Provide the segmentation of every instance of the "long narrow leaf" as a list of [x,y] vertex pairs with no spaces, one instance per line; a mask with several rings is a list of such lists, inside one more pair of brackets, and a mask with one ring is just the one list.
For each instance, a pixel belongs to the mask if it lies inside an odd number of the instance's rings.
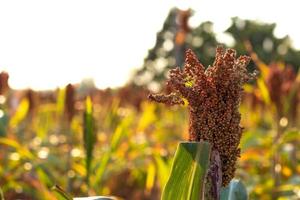
[[66,200],[73,200],[73,198],[59,186],[58,185],[54,185],[56,186],[53,186],[52,190],[56,191],[57,193],[61,195],[61,197],[62,197]]
[[124,137],[128,135],[129,127],[129,126],[132,122],[133,118],[129,116],[128,117],[123,119],[122,121],[117,127],[110,139],[110,144],[109,148],[102,156],[99,163],[96,165],[95,169],[96,173],[93,185],[97,185],[97,189],[95,188],[96,190],[101,191],[102,187],[102,182],[109,163],[112,155],[114,152],[118,150],[119,145]]
[[115,150],[117,148],[122,136],[124,131],[124,126],[123,128],[122,124],[118,126],[112,137],[111,142],[110,148],[102,157],[99,167],[97,167],[96,178],[96,180],[95,178],[97,184],[101,185],[102,179],[107,166],[110,160],[111,156],[111,155]]
[[187,142],[183,143],[179,143],[174,159],[170,177],[164,189],[162,196],[162,200],[194,200],[204,199],[204,189],[205,179],[209,165],[210,153],[211,149],[209,143],[205,142]]
[[29,109],[29,101],[27,99],[23,99],[20,103],[15,113],[10,120],[10,122],[9,122],[11,127],[16,127],[26,116]]
[[6,138],[0,138],[0,144],[8,146],[15,149],[22,157],[30,159],[34,159],[35,157],[30,151],[29,149],[22,145],[23,144],[18,143],[18,141],[12,139]]
[[57,93],[56,108],[56,109],[58,116],[61,116],[63,113],[64,109],[65,93],[65,89],[63,88],[59,88],[58,92]]
[[0,189],[0,200],[5,200],[4,195],[1,188]]
[[93,119],[93,113],[92,102],[89,96],[86,100],[86,109],[84,115],[84,145],[86,153],[86,179],[88,186],[89,184],[90,168],[92,160],[92,155],[95,142],[94,124]]

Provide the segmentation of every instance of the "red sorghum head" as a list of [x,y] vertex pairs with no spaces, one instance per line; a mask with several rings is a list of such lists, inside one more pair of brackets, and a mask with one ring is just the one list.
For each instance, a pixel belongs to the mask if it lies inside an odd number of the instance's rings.
[[242,135],[242,128],[240,125],[240,119],[239,106],[243,89],[242,85],[256,75],[248,73],[246,68],[251,58],[247,56],[241,56],[237,58],[235,50],[231,49],[224,50],[221,46],[216,49],[216,57],[214,63],[205,70],[204,66],[199,62],[195,54],[189,49],[186,53],[184,69],[177,68],[170,71],[170,76],[166,84],[172,89],[173,93],[166,95],[156,94],[158,95],[150,95],[149,98],[154,101],[164,103],[170,105],[179,104],[183,104],[183,99],[187,99],[190,116],[189,131],[189,141],[195,141],[204,140],[210,142],[214,150],[218,151],[221,157],[222,167],[222,182],[223,186],[227,185],[234,176],[236,160],[240,155],[239,143]]
[[[285,98],[289,96],[291,91],[292,91],[296,83],[296,74],[293,70],[291,66],[285,65],[284,67],[280,67],[279,64],[274,63],[269,66],[269,72],[266,78],[266,82],[270,96],[271,101],[273,102],[276,108],[277,112],[277,117],[280,118],[289,113],[284,113],[284,104]],[[290,113],[292,119],[296,119],[297,115],[297,110],[298,100],[297,95],[294,95],[290,102],[291,106]]]
[[9,77],[8,73],[4,72],[1,72],[0,75],[0,95],[4,95],[9,88],[9,86],[8,81]]
[[75,89],[73,85],[72,84],[68,84],[66,87],[65,102],[65,114],[68,120],[68,122],[71,122],[73,118],[73,117],[75,114]]

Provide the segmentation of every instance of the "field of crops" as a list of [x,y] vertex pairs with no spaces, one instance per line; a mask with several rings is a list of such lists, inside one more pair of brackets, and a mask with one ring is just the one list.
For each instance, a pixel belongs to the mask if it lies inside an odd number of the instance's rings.
[[[3,87],[1,97],[0,178],[1,189],[6,199],[59,199],[60,197],[51,189],[54,185],[58,185],[74,196],[79,196],[101,194],[110,194],[127,199],[159,199],[162,188],[165,184],[169,174],[173,155],[179,141],[187,140],[188,134],[188,119],[186,109],[182,107],[170,107],[153,103],[147,100],[147,91],[128,86],[117,90],[92,90],[89,97],[82,95],[78,87],[70,85],[48,94],[31,91],[12,91]],[[259,63],[261,72],[255,84],[251,83],[245,86],[245,94],[240,108],[244,130],[240,146],[242,150],[241,157],[238,162],[236,177],[241,179],[245,183],[251,199],[272,199],[272,194],[276,193],[283,199],[298,199],[300,190],[300,154],[299,147],[300,133],[298,115],[300,76],[294,73],[288,68],[279,63],[267,68],[264,64]],[[6,73],[1,73],[2,80]]]
[[[215,50],[219,43],[213,30],[212,22],[204,22],[196,27],[189,27],[188,20],[192,14],[192,10],[185,11],[173,8],[170,12],[157,36],[156,44],[148,53],[141,68],[137,69],[134,75],[127,85],[119,88],[100,90],[92,84],[70,84],[52,91],[15,90],[9,86],[9,74],[4,71],[0,73],[0,200],[65,200],[59,191],[63,190],[72,197],[110,195],[128,200],[153,200],[160,199],[171,172],[173,158],[179,142],[188,140],[202,142],[201,131],[194,133],[195,138],[191,137],[191,126],[201,124],[203,130],[211,129],[219,134],[223,129],[230,133],[240,134],[239,120],[241,115],[242,137],[239,146],[242,152],[236,166],[230,166],[235,172],[235,178],[241,180],[246,187],[249,199],[268,200],[300,200],[300,86],[300,51],[293,48],[288,37],[278,38],[273,35],[275,24],[264,24],[232,17],[232,24],[226,31],[234,41],[231,46],[236,50],[238,55],[248,55],[232,61],[228,57],[235,56],[235,51],[231,50],[224,56],[220,49]],[[205,110],[204,106],[188,100],[189,95],[185,91],[195,92],[191,88],[199,89],[193,99],[210,98],[215,94],[216,104],[207,103],[209,109]],[[210,112],[223,106],[220,116],[227,124],[210,122],[215,120],[201,111]],[[186,65],[184,56],[187,49],[200,59],[208,70],[194,60]],[[153,95],[148,98],[149,94],[161,91],[168,94],[172,83],[176,91],[166,96]],[[227,91],[212,84],[218,77],[221,87],[223,81],[236,85],[226,84]],[[256,77],[247,82],[247,71],[258,71]],[[183,73],[183,67],[174,70],[172,75],[169,70],[184,64],[190,68]],[[225,66],[231,74],[218,69],[211,69],[216,65]],[[215,86],[214,92],[201,88],[204,84]],[[159,102],[174,104],[183,104],[172,106],[152,102],[151,98]],[[227,145],[233,144],[236,138],[228,138]],[[172,79],[169,85],[162,84],[168,78]],[[236,163],[229,159],[221,164]],[[235,98],[223,100],[228,97],[230,92]],[[226,105],[233,105],[233,108],[226,110]],[[198,106],[192,110],[191,102]],[[244,90],[241,100],[240,95],[242,86]],[[240,82],[230,82],[228,77]],[[216,123],[220,127],[208,127]],[[216,54],[220,57],[214,62]],[[193,121],[188,117],[194,115]],[[231,130],[234,126],[239,130]],[[193,67],[197,66],[198,73]],[[246,63],[250,62],[246,70]],[[228,68],[233,66],[235,70]]]

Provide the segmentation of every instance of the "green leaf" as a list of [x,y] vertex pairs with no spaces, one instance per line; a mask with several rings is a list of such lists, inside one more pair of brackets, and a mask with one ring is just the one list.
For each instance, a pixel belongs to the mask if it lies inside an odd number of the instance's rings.
[[204,189],[205,179],[209,165],[210,153],[211,149],[208,142],[183,142],[179,143],[174,159],[172,167],[170,176],[162,194],[162,200],[185,200],[204,199]]
[[228,186],[221,189],[221,200],[247,200],[248,198],[247,191],[244,185],[240,180],[234,180],[236,179],[232,180]]
[[83,129],[84,137],[84,146],[86,154],[86,174],[87,172],[86,179],[88,186],[89,184],[90,168],[92,160],[92,155],[96,138],[95,136],[94,129],[93,113],[92,102],[90,98],[91,97],[87,97],[86,102],[86,106],[84,116],[84,131]]
[[0,119],[0,137],[5,137],[7,133],[7,129],[9,124],[9,117],[7,113],[5,112],[4,112],[2,117]]
[[94,185],[97,185],[98,190],[101,186],[103,179],[104,174],[107,169],[107,165],[108,165],[112,154],[113,154],[114,151],[116,151],[122,138],[127,130],[127,120],[124,120],[123,123],[119,124],[115,131],[114,132],[110,140],[111,140],[110,146],[107,152],[104,153],[98,166],[96,166],[96,174],[95,181]]

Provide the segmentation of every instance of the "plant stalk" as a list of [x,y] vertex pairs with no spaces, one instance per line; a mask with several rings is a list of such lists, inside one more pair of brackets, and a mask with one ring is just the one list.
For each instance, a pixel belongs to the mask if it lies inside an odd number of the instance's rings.
[[221,161],[219,152],[215,150],[213,150],[211,154],[210,161],[210,165],[206,180],[206,184],[205,197],[206,200],[220,200],[220,196],[222,184],[222,176]]

